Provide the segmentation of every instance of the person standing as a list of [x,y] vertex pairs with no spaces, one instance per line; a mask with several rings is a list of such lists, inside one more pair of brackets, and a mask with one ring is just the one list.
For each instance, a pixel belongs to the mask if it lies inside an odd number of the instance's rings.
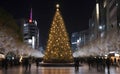
[[75,63],[74,61],[75,69],[77,72],[79,69],[79,59],[77,58],[75,58]]
[[40,59],[36,58],[36,64],[37,70],[39,65],[39,60]]
[[31,55],[28,59],[28,61],[29,71],[31,69],[32,59]]
[[8,68],[8,59],[6,57],[3,61],[4,67],[6,71]]
[[29,62],[28,58],[25,58],[24,61],[25,71],[27,71],[29,63]]
[[110,58],[107,58],[106,61],[106,63],[108,71],[109,72],[111,62]]

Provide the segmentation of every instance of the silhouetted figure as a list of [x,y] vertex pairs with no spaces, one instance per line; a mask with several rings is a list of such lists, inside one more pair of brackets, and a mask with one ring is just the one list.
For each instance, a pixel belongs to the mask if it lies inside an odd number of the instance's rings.
[[89,57],[88,56],[87,61],[89,68],[90,71],[92,65],[93,59],[94,58]]
[[2,61],[3,66],[5,69],[6,71],[8,68],[8,61],[6,57],[4,60],[3,58],[3,63]]
[[102,70],[104,65],[102,64],[104,64],[104,60],[103,59],[98,57],[99,58],[96,58],[97,70],[97,71],[101,71]]
[[110,71],[108,71],[108,74],[110,74]]
[[118,59],[118,64],[120,67],[120,59]]
[[27,71],[29,63],[29,62],[28,58],[25,58],[24,61],[25,71]]
[[116,58],[114,58],[114,63],[116,66]]
[[37,70],[39,65],[39,60],[40,59],[36,58],[36,64]]
[[29,71],[31,69],[32,59],[31,55],[28,59],[28,61]]
[[108,71],[109,72],[111,62],[110,58],[107,58],[106,61],[106,63]]
[[74,62],[75,66],[75,70],[78,71],[79,69],[79,59],[77,58],[75,58],[75,64]]
[[6,58],[4,61],[4,62],[5,67],[4,65],[6,71],[8,68],[8,63]]

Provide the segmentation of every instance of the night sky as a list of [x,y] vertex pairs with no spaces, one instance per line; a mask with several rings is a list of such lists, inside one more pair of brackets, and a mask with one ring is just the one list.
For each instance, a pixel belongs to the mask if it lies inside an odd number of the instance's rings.
[[40,33],[40,39],[43,43],[47,43],[45,41],[47,40],[49,31],[53,18],[53,17],[55,13],[56,7],[55,7],[58,2],[60,5],[60,10],[64,20],[67,31],[70,37],[71,35],[71,33],[76,32],[80,32],[80,31],[88,29],[89,20],[90,16],[91,18],[92,12],[95,6],[95,1],[97,0],[0,0],[0,7],[4,9],[11,14],[14,18],[15,19],[25,18],[29,18],[30,9],[32,6],[33,12],[33,19],[37,20]]

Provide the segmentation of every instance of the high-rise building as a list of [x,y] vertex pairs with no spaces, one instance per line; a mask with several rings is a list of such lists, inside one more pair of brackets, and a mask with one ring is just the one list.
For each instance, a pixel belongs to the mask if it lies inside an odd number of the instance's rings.
[[18,21],[17,19],[17,22],[19,25],[21,29],[23,39],[23,43],[24,42],[34,49],[39,49],[39,30],[37,25],[37,21],[32,19],[32,10],[31,8],[30,14],[30,18],[28,19],[21,19]]
[[117,31],[115,30],[119,31],[120,29],[120,13],[119,15],[120,11],[120,0],[106,0],[106,9],[107,17],[106,15],[107,21],[107,30],[110,31],[108,30],[112,30]]
[[25,23],[24,22],[23,29],[23,38],[24,42],[28,43],[33,49],[38,49],[39,47],[39,30],[37,26],[37,21],[32,19],[32,8],[30,12],[30,17],[28,21]]
[[31,21],[33,22],[28,22],[24,23],[23,28],[23,41],[28,44],[34,49],[38,49],[39,45],[39,31],[37,26],[37,22],[35,21]]
[[97,37],[94,39],[99,38],[101,38],[105,36],[106,32],[106,26],[107,28],[106,23],[106,10],[104,6],[104,0],[96,0],[96,5],[93,11],[92,18],[90,20],[91,24],[90,22],[89,26],[92,33],[93,34],[91,35],[92,37],[94,32],[94,37]]
[[[116,52],[120,52],[120,0],[96,0],[96,5],[93,11],[92,16],[89,20],[89,28],[88,33],[87,32],[83,32],[77,33],[77,32],[72,34],[72,48],[77,49],[79,49],[80,45],[82,45],[82,44],[86,46],[85,48],[83,46],[83,50],[84,49],[86,49],[87,53],[88,51],[89,50],[90,50],[92,55],[94,55],[94,53],[97,53],[97,56],[99,52],[101,56],[102,55],[103,55],[108,53],[112,51]],[[89,45],[87,45],[85,44],[89,43]],[[78,50],[78,54],[79,56],[79,52]],[[87,33],[88,35],[86,35]],[[78,46],[79,44],[79,48]],[[85,42],[87,43],[84,43]],[[97,52],[94,52],[95,51]]]
[[[93,40],[97,39],[100,41],[97,43],[101,43],[105,41],[106,41],[107,47],[106,45],[106,49],[113,50],[119,49],[119,39],[116,38],[119,37],[120,33],[119,35],[120,31],[120,13],[119,15],[120,11],[120,0],[96,0],[96,6],[93,11],[92,17],[91,17],[89,25],[90,33],[90,39]],[[114,46],[114,42],[116,43]]]

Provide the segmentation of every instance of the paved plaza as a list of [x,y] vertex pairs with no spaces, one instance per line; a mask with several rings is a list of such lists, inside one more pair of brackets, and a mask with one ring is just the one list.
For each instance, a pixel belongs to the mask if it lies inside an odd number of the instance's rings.
[[94,68],[88,69],[90,68],[86,65],[84,65],[80,66],[78,71],[76,71],[74,67],[40,67],[39,65],[38,69],[37,69],[35,64],[32,64],[31,69],[32,70],[29,70],[25,71],[25,70],[22,66],[14,67],[10,67],[6,70],[1,68],[0,70],[0,74],[120,74],[120,67],[110,67],[110,70],[109,73],[106,67],[104,70],[97,71],[96,68]]

